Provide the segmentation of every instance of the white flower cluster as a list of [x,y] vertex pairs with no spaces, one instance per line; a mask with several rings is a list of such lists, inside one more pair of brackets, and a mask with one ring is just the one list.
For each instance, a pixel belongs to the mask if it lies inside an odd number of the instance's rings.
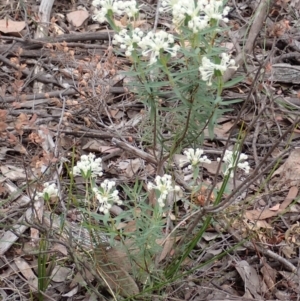
[[164,31],[160,31],[156,33],[149,32],[144,37],[144,33],[138,28],[131,32],[125,29],[121,30],[120,33],[114,36],[113,44],[120,44],[121,49],[125,49],[125,55],[129,57],[134,49],[141,50],[143,56],[150,56],[150,65],[156,62],[161,52],[162,51],[170,53],[172,57],[176,56],[177,52],[181,46],[174,44],[174,36]]
[[212,161],[208,159],[207,156],[202,156],[205,150],[197,148],[196,150],[190,148],[185,151],[184,150],[184,154],[187,156],[187,160],[192,164],[187,167],[190,169],[197,167],[198,164],[201,163],[206,163],[210,164],[211,162]]
[[[233,177],[233,170],[235,166],[245,171],[246,174],[249,174],[250,168],[249,163],[246,161],[248,158],[247,154],[241,153],[238,160],[238,155],[240,155],[236,152],[226,150],[224,155],[223,160],[225,162],[226,166],[226,168],[224,172],[224,175],[226,175],[230,174],[230,177]],[[220,162],[220,160],[222,159],[218,158],[218,162]]]
[[141,46],[142,51],[142,55],[146,56],[150,53],[150,64],[154,64],[157,60],[158,55],[159,56],[161,51],[164,51],[170,53],[172,57],[175,57],[180,47],[180,46],[176,44],[174,46],[174,36],[164,31],[160,31],[154,34],[151,30],[138,44],[140,48]]
[[138,8],[135,0],[126,1],[114,0],[95,0],[91,3],[95,7],[101,6],[101,10],[96,10],[96,14],[92,18],[100,23],[107,21],[106,17],[110,10],[112,14],[115,14],[119,16],[126,14],[129,18],[135,17],[134,16],[138,13],[139,9],[139,6]]
[[132,52],[137,46],[140,41],[141,43],[142,38],[144,34],[142,30],[138,28],[136,28],[132,31],[128,31],[127,29],[122,29],[119,33],[114,35],[114,39],[112,43],[115,45],[120,44],[120,48],[124,50],[125,50],[125,55],[127,56],[131,56]]
[[44,199],[45,200],[50,200],[50,199],[58,197],[58,190],[55,183],[50,184],[47,182],[43,184],[44,188],[42,192],[37,192],[35,198],[36,200],[40,197]]
[[118,195],[118,190],[115,189],[115,182],[106,179],[101,183],[101,187],[95,187],[92,189],[95,194],[96,197],[99,202],[99,206],[98,209],[99,211],[105,213],[103,214],[107,214],[109,210],[115,202],[119,205],[123,204]]
[[228,22],[228,19],[224,16],[228,15],[230,8],[228,7],[223,8],[223,1],[221,0],[163,0],[161,5],[160,12],[164,12],[171,11],[173,16],[173,24],[178,27],[182,25],[187,18],[188,20],[188,27],[195,33],[209,26],[210,20],[223,20],[224,22]]
[[212,78],[214,74],[214,71],[217,70],[221,72],[222,75],[228,68],[238,69],[235,65],[235,60],[231,59],[229,55],[225,53],[221,53],[221,60],[220,64],[216,64],[210,61],[205,55],[202,59],[202,66],[198,67],[201,74],[202,78],[203,81],[207,81],[208,86],[212,85]]
[[148,190],[153,190],[153,189],[157,190],[160,194],[160,195],[157,201],[160,207],[164,207],[165,206],[165,202],[169,193],[173,191],[179,191],[180,189],[180,187],[176,185],[174,187],[172,184],[172,179],[170,175],[165,174],[163,177],[157,176],[156,175],[155,181],[156,185],[150,182],[147,186]]
[[73,175],[75,176],[80,175],[84,178],[86,179],[90,177],[95,177],[100,176],[100,178],[103,174],[102,169],[102,159],[100,158],[95,159],[95,155],[91,153],[88,155],[82,155],[80,161],[77,162],[76,166],[73,167]]

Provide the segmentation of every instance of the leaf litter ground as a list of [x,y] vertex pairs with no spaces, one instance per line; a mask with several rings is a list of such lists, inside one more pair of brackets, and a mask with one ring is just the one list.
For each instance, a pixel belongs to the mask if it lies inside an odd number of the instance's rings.
[[[147,114],[141,102],[128,91],[127,84],[131,81],[120,72],[129,69],[130,61],[114,54],[109,42],[113,33],[106,28],[92,22],[90,4],[54,2],[46,38],[36,37],[34,22],[40,9],[35,2],[1,1],[0,29],[2,36],[0,45],[1,81],[0,91],[1,99],[0,122],[1,136],[0,159],[1,180],[0,185],[1,203],[0,254],[1,296],[3,300],[31,300],[31,294],[35,295],[39,285],[37,276],[38,256],[36,244],[42,234],[47,240],[47,247],[44,252],[51,280],[46,285],[45,295],[50,300],[96,300],[100,295],[109,298],[109,293],[103,282],[103,278],[124,297],[137,293],[143,284],[136,282],[131,273],[130,261],[125,253],[115,248],[107,248],[106,237],[101,237],[102,244],[92,255],[87,251],[90,247],[89,234],[79,227],[80,217],[74,203],[67,202],[69,182],[67,167],[81,155],[91,152],[102,158],[105,165],[105,178],[113,179],[120,185],[134,185],[136,178],[146,182],[154,177],[156,172],[155,159],[143,141],[147,125]],[[242,104],[232,105],[233,112],[219,119],[214,138],[205,137],[204,149],[214,163],[204,166],[205,174],[201,190],[190,198],[191,207],[178,202],[179,212],[171,218],[173,224],[180,227],[183,234],[192,213],[202,206],[208,197],[208,188],[217,172],[217,157],[221,155],[228,140],[231,147],[236,143],[240,129],[252,125],[243,143],[243,151],[249,155],[252,169],[272,162],[284,152],[281,162],[273,165],[273,173],[265,173],[253,183],[221,213],[216,213],[210,226],[187,261],[182,264],[183,271],[199,266],[190,276],[168,286],[163,300],[299,300],[299,257],[300,235],[298,190],[300,178],[299,128],[295,125],[289,138],[279,139],[299,115],[299,36],[296,29],[300,11],[299,2],[278,0],[269,9],[263,28],[250,27],[256,37],[251,49],[243,49],[242,42],[235,51],[236,42],[244,39],[257,6],[253,1],[228,1],[231,8],[229,37],[225,46],[231,51],[244,53],[247,64],[236,72],[246,76],[242,83],[224,91],[223,98],[229,100],[238,98],[249,102],[238,123],[233,122]],[[60,197],[57,203],[46,205],[34,199],[35,191],[39,191],[46,180],[60,182]],[[189,171],[178,166],[184,155],[176,154],[173,159],[179,175],[177,181],[184,191],[188,191]],[[156,3],[144,3],[142,25],[146,31],[152,29]],[[159,261],[163,262],[171,258],[180,235],[175,240],[165,239]],[[101,272],[88,261],[91,256],[100,262],[114,262],[118,269],[109,264],[102,266]],[[245,179],[237,173],[229,185],[227,195]],[[203,266],[200,265],[233,246],[237,247],[223,257]],[[168,16],[161,16],[158,27],[170,29]],[[124,221],[123,228],[130,232],[136,225],[134,220]],[[84,181],[76,178],[76,187],[83,199]],[[256,80],[254,76],[262,63],[264,68],[263,76]],[[123,210],[121,206],[114,206],[111,212],[116,215]],[[271,150],[271,155],[263,162],[264,156]],[[153,300],[156,296],[148,296],[143,299]],[[262,112],[253,125],[258,112]],[[38,75],[33,72],[40,67]]]

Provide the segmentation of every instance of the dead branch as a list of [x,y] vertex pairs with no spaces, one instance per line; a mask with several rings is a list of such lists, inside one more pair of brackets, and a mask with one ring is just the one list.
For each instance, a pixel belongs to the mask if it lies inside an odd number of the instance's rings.
[[[258,34],[260,33],[265,19],[268,14],[268,10],[270,9],[270,5],[269,0],[263,0],[257,8],[257,12],[254,17],[249,33],[248,38],[247,36],[245,47],[243,48],[241,53],[239,53],[235,59],[236,65],[239,66],[243,64],[246,60],[247,59],[247,55],[251,53],[253,49],[255,40],[256,40]],[[236,70],[232,69],[228,69],[223,76],[223,77],[224,82],[226,82],[232,78],[236,71]]]

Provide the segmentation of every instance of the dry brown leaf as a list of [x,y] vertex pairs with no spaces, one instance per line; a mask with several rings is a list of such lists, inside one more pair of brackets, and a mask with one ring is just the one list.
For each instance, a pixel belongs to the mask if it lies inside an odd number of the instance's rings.
[[210,164],[206,163],[202,163],[202,166],[211,174],[215,175],[218,169],[218,167],[220,163],[216,161],[212,161]]
[[102,246],[98,246],[95,252],[95,260],[97,264],[96,267],[97,272],[109,287],[114,293],[119,294],[124,297],[127,297],[135,295],[139,293],[139,289],[135,281],[130,275],[123,267],[121,263],[115,264],[111,259],[106,249]]
[[88,18],[89,17],[89,13],[87,11],[81,10],[76,10],[78,11],[74,11],[67,14],[67,19],[70,23],[76,27],[80,27]]
[[260,295],[263,291],[263,289],[261,281],[255,269],[251,266],[250,266],[248,262],[244,260],[242,260],[236,264],[236,269],[240,275],[244,283],[245,288],[245,292],[252,300],[252,297],[256,298],[260,300],[261,299],[261,295]]
[[286,31],[290,30],[289,21],[284,19],[280,21],[275,23],[270,27],[269,32],[269,36],[272,37],[279,37],[286,33]]
[[85,286],[86,284],[86,279],[87,281],[91,281],[95,278],[94,277],[88,269],[84,268],[81,272],[77,272],[73,278],[71,283],[70,284],[70,288],[73,288],[79,284],[82,286]]
[[80,286],[77,286],[75,287],[67,293],[63,294],[62,293],[62,297],[70,297],[68,298],[72,297],[78,293],[79,287]]
[[268,209],[265,209],[261,211],[259,210],[249,210],[245,212],[244,216],[250,220],[254,221],[255,220],[261,220],[276,216],[284,212],[286,209],[292,202],[296,197],[298,193],[298,188],[294,186],[292,187],[291,187],[287,196],[283,202],[284,203],[280,204],[279,209],[276,211]]
[[[293,186],[300,186],[300,149],[294,149],[290,154],[287,160],[276,170],[272,176],[273,180],[274,179],[274,183],[276,180],[276,185],[284,185],[288,187]],[[275,179],[273,178],[278,175],[280,177]]]
[[143,166],[143,161],[141,159],[137,158],[135,159],[129,160],[129,163],[125,171],[125,173],[128,178],[132,178],[133,176],[137,174],[138,170]]
[[140,27],[146,23],[148,21],[144,20],[139,20],[131,22],[128,22],[128,20],[127,16],[125,16],[120,19],[121,20],[114,19],[114,22],[118,27],[122,28],[127,27],[130,23],[131,27],[135,28]]
[[58,243],[54,243],[52,247],[51,246],[51,251],[56,252],[60,252],[62,254],[66,256],[68,255],[68,251],[66,247],[65,246],[65,245]]
[[246,223],[248,227],[253,231],[258,231],[262,228],[267,229],[273,229],[273,227],[268,223],[264,220],[257,220],[256,222],[255,220],[254,226],[252,223],[250,224],[245,221],[245,225]]
[[291,246],[286,245],[286,246],[281,247],[280,250],[285,256],[287,258],[292,258],[293,255],[297,254],[294,248]]
[[164,259],[165,259],[168,254],[170,254],[171,251],[175,243],[181,239],[181,236],[173,237],[170,236],[166,239],[160,239],[156,241],[158,243],[156,244],[162,245],[163,243],[163,249],[160,255],[158,263],[159,262],[160,262]]
[[[128,254],[125,249],[126,248],[122,249],[119,244],[115,247],[111,247],[110,249],[106,250],[107,255],[112,262],[117,266],[121,266],[124,270],[131,274],[133,273],[133,264],[131,260],[129,259]],[[130,249],[130,254],[132,255],[136,252],[131,250]]]
[[138,20],[131,22],[131,26],[132,24],[133,28],[137,28],[138,26],[139,28],[142,27],[145,23],[146,25],[147,20]]
[[297,222],[294,224],[286,231],[285,236],[286,243],[287,243],[291,246],[295,246],[299,247],[300,245],[300,226],[299,222]]
[[6,198],[9,192],[9,191],[3,183],[1,183],[0,186],[0,196],[2,199]]
[[270,210],[273,211],[278,211],[280,208],[280,204],[277,204],[272,207],[268,209]]
[[263,266],[260,271],[263,276],[263,279],[267,286],[270,291],[272,291],[275,289],[276,277],[277,271],[274,269],[269,265],[265,262],[264,261]]
[[26,25],[27,24],[23,21],[15,21],[8,19],[3,19],[1,20],[0,21],[0,31],[4,33],[18,33],[24,29]]
[[291,6],[297,8],[295,9],[300,9],[300,0],[291,0],[290,4]]
[[25,169],[21,168],[11,165],[3,165],[1,166],[0,167],[1,173],[7,178],[13,181],[20,180],[24,180],[26,179],[26,175],[24,170]]
[[135,220],[131,220],[133,221],[129,221],[128,224],[127,222],[123,230],[125,234],[128,233],[132,233],[136,231],[136,222]]
[[8,114],[7,110],[4,110],[0,109],[0,118],[3,122],[4,121],[7,119],[7,114]]
[[36,291],[38,288],[38,279],[32,270],[32,266],[31,268],[29,265],[23,258],[19,257],[17,258],[15,258],[14,261],[17,266],[19,270],[27,280],[31,291]]
[[119,19],[121,20],[114,19],[114,21],[115,25],[121,28],[123,28],[127,26],[127,19],[123,17],[124,18]]
[[58,266],[55,266],[51,273],[51,275],[50,277],[52,281],[57,282],[65,282],[70,274],[72,273],[72,270],[69,268],[57,265]]
[[[279,274],[283,276],[283,278],[287,281],[289,289],[292,289],[297,291],[298,293],[299,289],[299,277],[298,273],[296,273],[285,271],[278,271]],[[282,300],[286,300],[286,298],[282,298],[284,299],[279,299]]]
[[7,127],[7,123],[5,122],[0,121],[0,132],[1,132],[5,131]]

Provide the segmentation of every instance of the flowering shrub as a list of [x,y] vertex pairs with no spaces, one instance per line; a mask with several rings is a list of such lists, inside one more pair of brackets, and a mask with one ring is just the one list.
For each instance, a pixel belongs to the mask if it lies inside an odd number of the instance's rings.
[[[163,143],[162,148],[171,154],[178,152],[182,143],[193,141],[196,145],[202,143],[202,135],[204,128],[208,126],[209,133],[212,137],[215,122],[222,113],[230,109],[224,109],[236,100],[223,102],[221,96],[223,85],[222,76],[227,69],[236,69],[235,62],[227,51],[221,48],[222,36],[218,23],[220,21],[228,22],[229,7],[225,6],[223,0],[199,0],[195,1],[177,0],[163,0],[159,12],[164,15],[171,14],[175,33],[164,30],[150,31],[145,31],[135,25],[135,21],[138,17],[139,8],[135,1],[101,0],[94,0],[93,5],[97,8],[101,7],[100,16],[97,12],[93,18],[101,22],[107,21],[115,31],[112,43],[117,46],[116,51],[130,58],[132,62],[132,70],[127,72],[127,76],[136,78],[132,83],[132,90],[145,105],[145,111],[149,112],[143,122],[150,122],[153,127],[152,134],[148,134],[154,145],[158,143]],[[171,118],[172,130],[167,133],[171,136],[167,139],[157,139],[165,136],[161,124],[170,123],[163,118]],[[122,29],[114,23],[114,18],[121,15],[127,15],[127,22]],[[161,96],[166,92],[166,86],[175,94],[166,100],[166,106],[161,106]]]
[[[206,28],[213,25],[220,20],[228,22],[227,14],[229,13],[230,8],[223,5],[223,1],[219,0],[213,0],[209,1],[205,0],[192,1],[180,0],[163,0],[160,9],[161,13],[171,12],[173,16],[173,25],[179,29],[187,23],[187,27],[195,34],[200,32]],[[114,37],[113,44],[120,44],[120,48],[125,50],[125,56],[131,56],[133,50],[140,51],[140,55],[147,56],[149,53],[149,66],[158,61],[157,58],[162,52],[166,52],[175,57],[181,46],[176,44],[174,36],[165,31],[161,31],[154,33],[151,31],[146,34],[139,28],[134,29],[123,29],[116,33]],[[111,24],[113,28],[117,28],[111,19],[107,18],[114,14],[119,16],[125,14],[130,18],[134,18],[138,13],[139,9],[135,1],[103,0],[94,0],[92,4],[96,7],[101,6],[101,11],[97,11],[93,18],[101,23],[107,21]],[[203,81],[207,81],[207,85],[211,85],[211,81],[215,71],[218,70],[222,73],[229,68],[236,68],[234,60],[231,60],[229,54],[221,53],[222,59],[220,64],[212,63],[205,55],[202,59],[202,64],[199,68]]]
[[[224,30],[219,27],[219,21],[228,22],[229,7],[224,6],[223,0],[163,0],[159,12],[166,15],[171,14],[173,32],[169,32],[162,28],[148,32],[136,26],[140,8],[135,1],[109,0],[95,0],[91,2],[95,8],[93,19],[101,23],[107,22],[115,32],[112,42],[116,47],[115,51],[130,58],[132,65],[130,71],[126,73],[131,80],[133,91],[145,107],[144,121],[151,125],[151,130],[141,126],[141,135],[148,145],[152,145],[155,154],[160,167],[164,168],[168,159],[177,153],[181,153],[183,148],[192,173],[188,178],[194,181],[187,185],[190,199],[202,188],[199,179],[201,163],[212,163],[201,148],[187,148],[192,145],[202,145],[206,128],[213,138],[215,123],[235,100],[223,102],[221,95],[224,88],[223,75],[228,69],[237,68],[228,50],[222,48],[224,35],[220,34]],[[153,260],[162,249],[160,244],[164,231],[168,232],[164,218],[170,216],[166,202],[170,193],[179,191],[180,187],[174,184],[171,175],[156,176],[153,183],[148,183],[146,193],[142,182],[137,181],[133,187],[122,186],[122,201],[114,181],[104,179],[99,186],[98,182],[103,175],[102,160],[93,154],[82,156],[72,170],[73,176],[81,176],[85,179],[86,189],[85,202],[89,206],[80,209],[90,228],[101,220],[112,244],[117,235],[119,241],[125,245],[129,240],[131,246],[127,251],[135,250],[133,262],[137,262],[137,274],[155,271],[155,278],[159,260]],[[229,177],[233,176],[234,167],[241,168],[248,174],[250,169],[246,154],[227,151],[223,159],[225,167],[224,171],[225,177],[217,196],[214,200],[214,206],[221,202]],[[208,215],[204,220],[201,230],[197,235],[196,242],[208,227],[213,216]],[[110,215],[113,204],[121,205],[122,209],[117,216]],[[153,189],[156,195],[157,203],[148,202],[149,193]],[[128,220],[132,221],[132,230],[124,229],[124,223]],[[187,255],[190,249],[176,262],[180,264]],[[117,27],[115,20],[120,16],[124,17]],[[55,190],[53,186],[52,191],[40,195],[54,195]],[[144,285],[151,277],[141,277]],[[209,202],[204,206],[211,206]],[[138,260],[139,255],[143,260]],[[231,85],[227,82],[226,87]],[[232,84],[239,82],[235,80]]]

